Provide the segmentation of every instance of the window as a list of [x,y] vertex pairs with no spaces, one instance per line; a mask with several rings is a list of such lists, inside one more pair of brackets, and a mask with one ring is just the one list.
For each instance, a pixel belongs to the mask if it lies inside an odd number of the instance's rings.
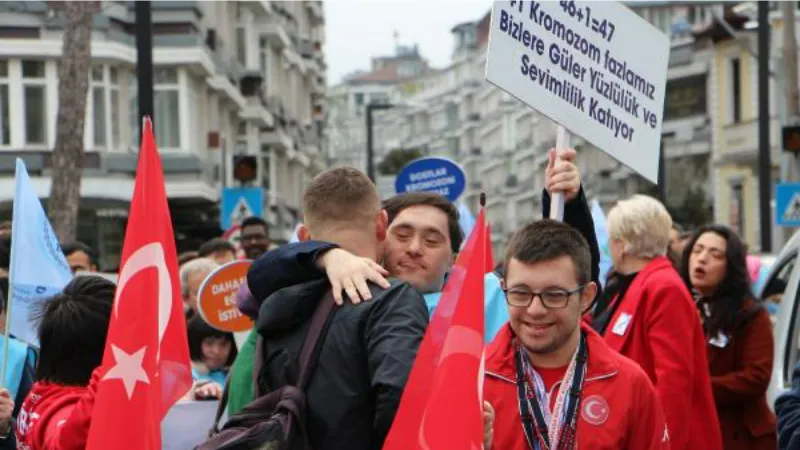
[[107,144],[107,129],[106,124],[107,118],[104,67],[102,66],[93,66],[91,70],[91,90],[92,106],[93,142],[95,147],[104,148]]
[[[173,149],[180,148],[180,127],[178,74],[175,68],[162,68],[154,70],[154,121],[153,125],[156,141],[159,149],[171,148]],[[129,80],[129,100],[132,140],[133,147],[138,150],[141,132],[141,126],[139,118],[138,101],[138,82],[135,74],[131,74]]]
[[389,102],[389,95],[385,93],[374,93],[370,95],[370,103],[379,104],[388,104]]
[[452,127],[459,123],[459,108],[457,104],[448,104],[446,111],[447,125]]
[[364,94],[362,93],[355,93],[354,96],[356,106],[362,106],[364,103]]
[[10,145],[10,127],[9,104],[8,60],[0,60],[0,145]]
[[45,66],[44,61],[24,60],[22,64],[23,91],[25,126],[25,143],[29,145],[47,145],[47,116],[46,93]]
[[91,115],[93,147],[115,149],[119,148],[121,141],[119,76],[118,69],[114,67],[106,67],[102,65],[94,65],[90,71],[89,111]]
[[120,147],[121,141],[120,107],[119,76],[117,69],[111,66],[109,70],[110,82],[110,114],[109,114],[111,125],[111,144],[112,148],[117,149]]
[[246,65],[246,30],[242,27],[238,27],[236,30],[236,50],[238,62],[242,65]]
[[141,126],[139,118],[138,99],[138,81],[135,73],[132,73],[128,79],[129,110],[131,137],[130,139],[132,148],[138,149],[140,144]]
[[740,236],[745,236],[744,231],[744,208],[743,187],[741,182],[735,182],[731,184],[731,196],[729,210],[729,226]]
[[154,78],[154,110],[155,118],[154,129],[157,145],[161,148],[178,148],[181,146],[180,137],[180,131],[181,123],[179,109],[179,95],[178,74],[176,68],[160,68],[155,71]]
[[731,106],[732,110],[732,116],[731,118],[733,123],[739,123],[741,120],[741,65],[739,57],[731,60],[731,82],[732,86],[731,91],[732,98],[730,100],[732,104]]

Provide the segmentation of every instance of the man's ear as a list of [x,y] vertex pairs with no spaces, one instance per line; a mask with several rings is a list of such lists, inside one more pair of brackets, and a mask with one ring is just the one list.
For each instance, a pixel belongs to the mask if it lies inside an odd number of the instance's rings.
[[308,241],[312,239],[310,231],[305,225],[306,224],[301,224],[298,228],[297,233],[299,242],[300,241]]
[[386,240],[388,227],[388,213],[383,208],[376,217],[376,235],[378,242],[382,242]]
[[595,282],[591,282],[586,285],[582,294],[581,300],[582,310],[585,311],[590,307],[592,303],[595,299],[597,292],[597,286]]

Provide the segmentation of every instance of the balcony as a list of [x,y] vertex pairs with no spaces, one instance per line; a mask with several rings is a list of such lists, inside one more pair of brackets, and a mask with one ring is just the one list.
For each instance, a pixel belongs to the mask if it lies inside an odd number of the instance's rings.
[[300,139],[305,148],[307,153],[311,156],[314,156],[320,153],[320,141],[319,134],[314,126],[311,126],[306,128],[300,132],[301,139]]
[[[715,162],[722,164],[730,163],[745,164],[756,164],[758,157],[758,126],[757,119],[752,119],[747,121],[725,125],[722,129],[722,139],[723,145],[718,155],[716,155]],[[770,139],[773,143],[781,141],[780,130],[777,118],[772,117],[770,121]]]
[[310,20],[313,25],[319,25],[323,24],[325,20],[324,13],[321,1],[304,1],[306,9],[308,10]]
[[291,136],[287,133],[285,128],[278,126],[266,131],[261,131],[261,143],[264,144],[269,145],[279,150],[286,151],[290,150],[294,148],[294,142]]
[[273,115],[280,118],[285,119],[287,116],[287,112],[281,98],[277,96],[270,96],[266,98],[266,107],[269,112]]
[[261,16],[268,16],[272,14],[272,2],[269,0],[239,0],[239,4],[250,9],[256,17]]
[[273,47],[280,50],[291,46],[292,42],[282,21],[278,19],[269,19],[263,26],[262,34]]

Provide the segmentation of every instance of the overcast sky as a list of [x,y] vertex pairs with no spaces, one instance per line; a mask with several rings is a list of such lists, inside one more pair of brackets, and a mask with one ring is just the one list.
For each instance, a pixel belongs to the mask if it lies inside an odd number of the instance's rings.
[[328,84],[337,84],[344,75],[356,70],[369,70],[371,57],[394,54],[394,32],[398,32],[400,45],[412,45],[418,42],[422,55],[435,67],[445,67],[449,62],[453,47],[453,39],[450,29],[456,24],[480,19],[491,7],[492,2],[488,0],[460,1],[386,1],[374,0],[368,1],[325,0],[323,4],[326,16],[326,56],[328,64]]

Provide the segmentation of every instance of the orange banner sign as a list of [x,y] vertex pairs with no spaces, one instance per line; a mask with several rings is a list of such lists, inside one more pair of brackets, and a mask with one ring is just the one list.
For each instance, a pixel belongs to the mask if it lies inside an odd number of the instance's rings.
[[253,327],[253,321],[248,317],[240,312],[235,301],[237,293],[241,285],[246,282],[247,272],[252,262],[251,260],[244,260],[229,263],[215,270],[205,279],[198,292],[198,309],[203,319],[212,327],[222,331],[233,332],[247,331]]

